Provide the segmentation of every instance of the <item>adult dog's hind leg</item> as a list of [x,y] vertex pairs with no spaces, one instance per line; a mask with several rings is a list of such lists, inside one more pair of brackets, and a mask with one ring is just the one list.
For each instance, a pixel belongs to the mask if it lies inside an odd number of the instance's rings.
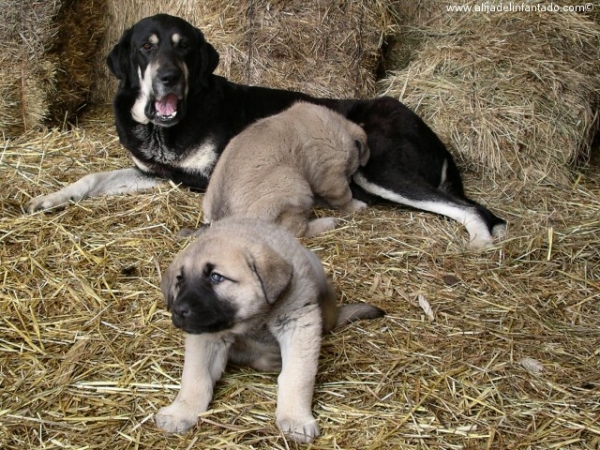
[[85,198],[106,195],[115,195],[129,193],[139,192],[151,189],[163,183],[164,180],[146,174],[135,168],[128,168],[107,172],[101,172],[88,174],[77,181],[53,193],[37,197],[31,200],[26,207],[26,211],[30,213],[41,210],[62,206],[71,202],[77,202]]
[[380,181],[376,183],[367,179],[363,173],[357,173],[354,177],[354,181],[367,192],[390,201],[422,210],[444,215],[459,222],[465,226],[469,234],[470,240],[470,249],[481,249],[492,245],[494,237],[500,237],[505,229],[505,222],[480,205],[465,198],[460,198],[430,185],[424,180],[414,177],[410,181],[410,185],[404,181],[396,184],[395,188],[380,185]]
[[185,351],[184,364],[180,390],[175,400],[171,405],[162,408],[155,414],[155,422],[158,427],[168,432],[178,433],[185,432],[196,424],[198,414],[207,410],[209,404],[212,398],[215,383],[221,376],[225,368],[228,357],[228,350],[233,340],[225,340],[223,336],[207,333],[202,334],[187,334],[185,340]]
[[441,180],[438,189],[454,198],[464,201],[476,208],[487,226],[491,234],[495,238],[501,238],[505,236],[507,226],[506,221],[496,216],[489,210],[466,196],[463,186],[460,171],[451,157],[445,159],[442,169]]

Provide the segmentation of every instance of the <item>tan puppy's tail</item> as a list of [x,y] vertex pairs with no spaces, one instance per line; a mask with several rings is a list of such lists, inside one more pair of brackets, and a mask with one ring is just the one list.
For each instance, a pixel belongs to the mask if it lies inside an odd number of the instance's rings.
[[374,319],[382,317],[385,315],[385,311],[372,305],[365,303],[357,303],[353,304],[341,305],[338,310],[338,316],[334,328],[338,328],[360,319]]

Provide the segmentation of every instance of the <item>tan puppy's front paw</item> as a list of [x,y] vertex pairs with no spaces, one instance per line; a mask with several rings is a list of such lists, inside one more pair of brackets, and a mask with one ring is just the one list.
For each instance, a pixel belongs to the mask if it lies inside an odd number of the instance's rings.
[[193,427],[197,422],[197,414],[194,410],[184,403],[180,402],[175,402],[168,406],[162,408],[155,414],[155,422],[158,427],[166,432],[175,433],[184,433]]
[[319,428],[315,419],[311,416],[299,418],[286,417],[277,419],[277,425],[284,435],[298,443],[307,444],[313,442],[319,435]]

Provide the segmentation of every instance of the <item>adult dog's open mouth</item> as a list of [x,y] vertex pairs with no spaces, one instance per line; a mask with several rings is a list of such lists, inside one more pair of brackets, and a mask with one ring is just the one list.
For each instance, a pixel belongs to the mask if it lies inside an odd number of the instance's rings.
[[174,119],[178,112],[178,106],[179,100],[176,94],[170,93],[159,99],[154,102],[154,106],[156,113],[156,119],[157,119],[163,122],[168,122]]

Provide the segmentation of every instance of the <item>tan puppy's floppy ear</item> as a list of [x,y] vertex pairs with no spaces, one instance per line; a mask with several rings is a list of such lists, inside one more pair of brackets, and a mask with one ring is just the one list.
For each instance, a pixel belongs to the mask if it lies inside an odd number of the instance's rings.
[[259,282],[262,288],[265,300],[268,304],[272,304],[276,302],[286,290],[291,282],[293,274],[293,265],[286,261],[282,256],[267,245],[255,246],[253,252],[247,255],[246,259],[249,266],[256,275]]
[[175,273],[173,266],[172,265],[162,274],[161,281],[161,290],[163,294],[166,301],[167,306],[167,310],[170,311],[174,301],[175,297],[174,293],[173,284]]
[[183,264],[183,260],[179,255],[168,267],[161,277],[161,290],[165,299],[168,312],[172,308],[182,283],[183,283],[185,276]]
[[366,139],[365,141],[357,139],[355,143],[358,149],[359,163],[360,166],[363,167],[366,165],[370,157],[370,150],[366,142]]

